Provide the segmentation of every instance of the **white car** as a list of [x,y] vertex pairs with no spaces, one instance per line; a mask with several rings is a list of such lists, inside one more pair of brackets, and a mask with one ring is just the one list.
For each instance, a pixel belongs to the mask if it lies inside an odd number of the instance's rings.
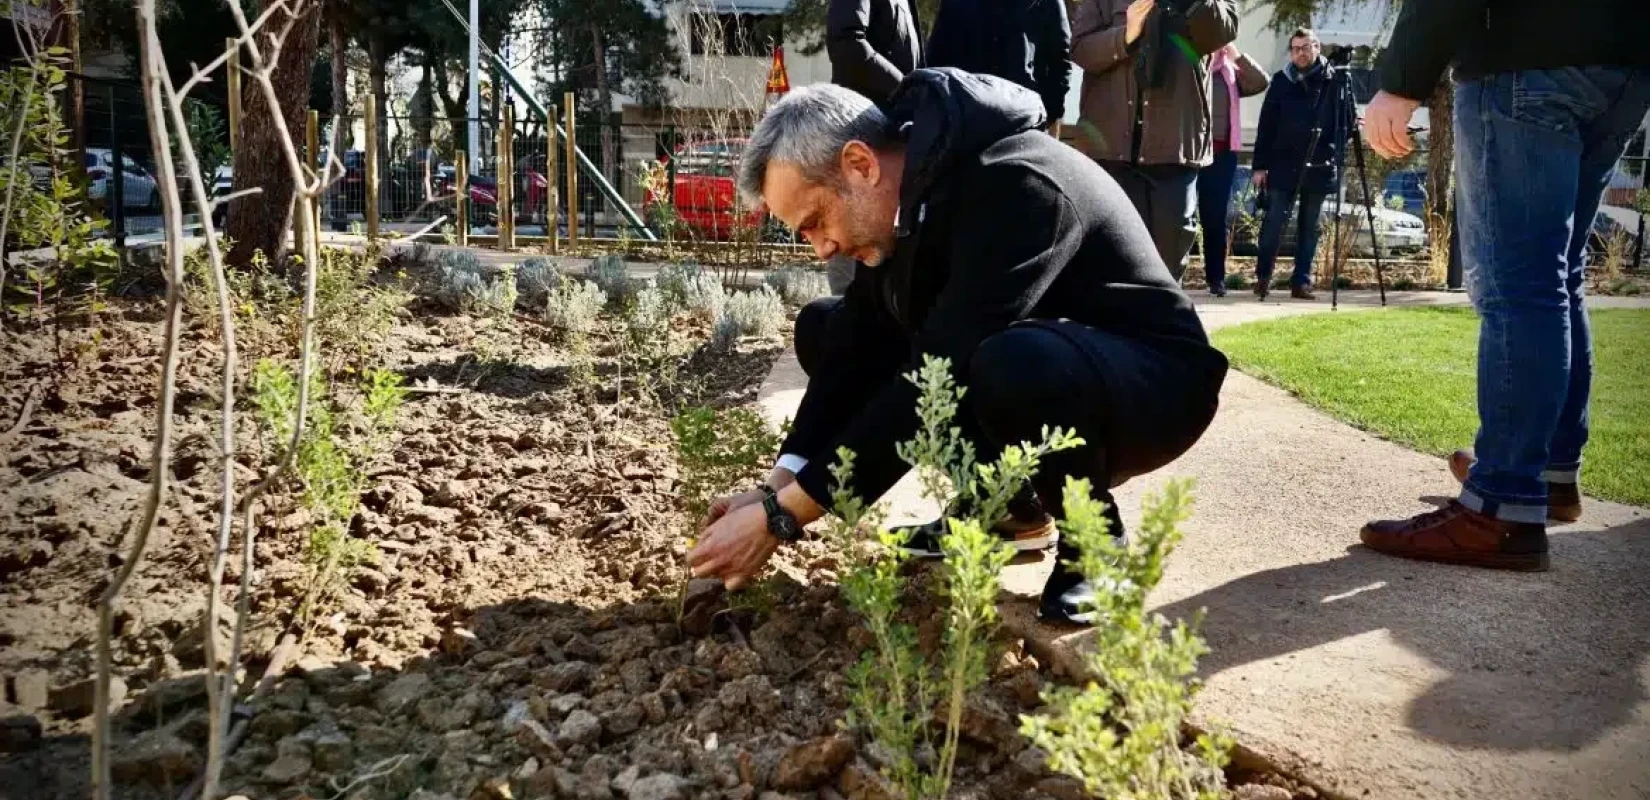
[[[145,169],[127,156],[122,154],[122,197],[121,204],[123,208],[157,209],[161,206],[156,179]],[[94,201],[105,202],[114,188],[114,158],[111,150],[100,148],[87,148],[85,162],[86,174],[89,182],[88,197]]]

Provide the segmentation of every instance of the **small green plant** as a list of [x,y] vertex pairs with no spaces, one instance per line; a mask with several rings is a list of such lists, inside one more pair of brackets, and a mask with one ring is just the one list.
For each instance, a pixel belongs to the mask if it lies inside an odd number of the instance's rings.
[[728,354],[734,351],[741,334],[741,330],[738,321],[726,316],[717,319],[713,327],[711,335],[707,345],[711,352],[719,354]]
[[765,285],[775,290],[786,303],[795,306],[803,306],[815,299],[830,294],[829,285],[824,275],[819,271],[800,266],[792,265],[769,272],[765,279]]
[[627,335],[626,347],[621,351],[621,370],[627,363],[632,385],[636,387],[638,396],[649,395],[656,399],[675,390],[678,376],[677,337],[670,326],[671,318],[665,296],[658,289],[648,286],[637,293],[624,316]]
[[513,267],[506,266],[494,272],[483,266],[474,254],[467,251],[449,251],[443,254],[440,264],[441,283],[436,292],[437,299],[446,307],[463,313],[490,316],[507,315],[513,311],[517,297],[517,290]]
[[786,319],[784,306],[778,294],[768,287],[764,286],[755,290],[734,293],[727,300],[718,324],[725,318],[737,326],[738,334],[764,337],[778,335]]
[[751,409],[738,407],[720,410],[707,407],[693,407],[680,413],[671,420],[677,458],[682,474],[681,496],[684,509],[693,525],[704,518],[712,501],[718,496],[744,483],[756,480],[759,471],[778,447],[779,441],[759,414]]
[[1417,284],[1414,279],[1406,275],[1396,278],[1393,283],[1391,289],[1398,291],[1410,291],[1417,288]]
[[[832,470],[836,480],[835,505],[842,521],[832,536],[852,566],[842,584],[845,597],[865,619],[876,645],[850,673],[850,725],[866,732],[888,757],[887,774],[907,799],[944,798],[950,790],[958,754],[963,713],[969,696],[988,676],[986,642],[996,622],[1000,572],[1013,553],[989,528],[1006,513],[1008,501],[1034,473],[1047,453],[1082,445],[1082,440],[1067,431],[1044,429],[1042,443],[1008,446],[994,463],[980,464],[972,445],[952,423],[966,390],[956,385],[947,360],[925,356],[923,368],[905,377],[920,389],[918,434],[897,447],[900,457],[916,468],[925,492],[943,507],[970,510],[948,521],[948,530],[941,538],[940,594],[946,598],[943,653],[937,664],[924,663],[913,626],[900,620],[902,588],[900,569],[905,535],[878,526],[868,557],[856,556],[850,540],[864,517],[864,505],[850,496],[851,454],[841,451]],[[944,715],[937,741],[932,720],[937,709]],[[932,750],[938,757],[926,766],[917,754]]]
[[632,302],[636,293],[642,288],[641,282],[631,276],[622,258],[617,255],[603,255],[594,259],[587,269],[587,279],[601,289],[607,298],[607,302],[616,308],[624,308]]
[[528,307],[533,308],[542,307],[548,300],[550,292],[554,291],[562,282],[562,277],[558,269],[547,259],[540,257],[526,259],[516,269],[516,287],[520,301]]
[[1224,280],[1224,285],[1229,289],[1234,289],[1239,290],[1248,288],[1250,284],[1250,279],[1246,275],[1239,273],[1229,273]]
[[545,309],[545,322],[557,331],[568,351],[570,367],[568,376],[570,383],[582,393],[594,384],[595,377],[590,345],[590,336],[607,301],[605,293],[592,282],[566,279],[549,294]]
[[1021,717],[1021,732],[1049,755],[1048,767],[1082,781],[1087,792],[1100,797],[1151,800],[1215,800],[1226,796],[1222,771],[1232,742],[1221,734],[1200,735],[1191,750],[1181,748],[1181,732],[1201,683],[1194,678],[1197,660],[1208,648],[1195,631],[1197,621],[1170,623],[1161,616],[1146,613],[1146,598],[1162,577],[1165,562],[1182,537],[1180,526],[1190,511],[1190,482],[1175,480],[1146,500],[1139,535],[1120,545],[1107,529],[1104,504],[1092,499],[1087,481],[1070,479],[1065,488],[1066,517],[1060,529],[1080,549],[1079,570],[1093,584],[1106,589],[1096,594],[1094,642],[1085,659],[1090,678],[1084,687],[1058,687],[1044,692],[1047,712]]
[[[355,570],[378,559],[377,549],[369,542],[351,537],[347,532],[364,486],[366,468],[383,450],[406,394],[400,374],[380,369],[368,371],[360,388],[358,405],[351,406],[329,396],[327,382],[320,369],[310,371],[309,405],[304,433],[292,458],[294,472],[300,487],[300,501],[309,512],[314,523],[306,540],[303,558],[306,574],[304,595],[295,612],[295,621],[305,630],[327,608]],[[297,381],[288,367],[266,358],[255,365],[252,384],[257,417],[271,447],[271,461],[282,461],[291,442],[298,391]],[[353,424],[340,424],[340,416],[353,418]]]
[[715,323],[721,315],[727,301],[727,295],[719,278],[707,272],[703,272],[686,280],[682,287],[682,307],[693,319],[706,323]]
[[[383,245],[369,242],[361,249],[323,248],[316,278],[316,335],[319,352],[327,354],[326,368],[335,373],[355,373],[376,360],[400,312],[411,299],[410,294],[392,280],[381,284],[374,279],[382,262]],[[288,306],[292,319],[292,345],[296,348],[301,297],[289,292]]]
[[667,302],[673,310],[686,310],[690,307],[687,301],[688,284],[704,274],[703,267],[692,261],[667,264],[660,268],[654,279],[655,285],[664,295]]

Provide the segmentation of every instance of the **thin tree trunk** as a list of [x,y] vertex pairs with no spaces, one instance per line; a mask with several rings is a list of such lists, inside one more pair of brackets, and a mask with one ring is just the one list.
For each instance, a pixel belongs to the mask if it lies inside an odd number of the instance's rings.
[[[331,52],[331,77],[333,100],[333,112],[339,123],[334,125],[330,136],[329,149],[332,158],[342,160],[343,154],[349,147],[351,125],[347,55],[348,51],[346,24],[341,2],[334,4],[331,10],[329,24],[329,48]],[[341,202],[343,187],[335,184],[328,192],[330,215],[341,226],[346,217],[345,204]]]
[[1430,130],[1427,158],[1426,188],[1428,201],[1427,222],[1432,231],[1445,233],[1443,237],[1433,236],[1433,248],[1448,248],[1456,235],[1455,226],[1451,224],[1453,197],[1452,167],[1454,152],[1453,111],[1453,81],[1447,71],[1428,101]]
[[598,93],[599,105],[596,117],[600,134],[602,153],[601,169],[611,183],[616,177],[612,173],[617,164],[616,147],[611,124],[612,94],[606,67],[604,35],[598,27],[592,24],[591,31],[595,61],[595,80]]
[[387,65],[388,57],[382,37],[375,33],[369,40],[370,78],[372,99],[376,116],[376,130],[367,132],[370,147],[375,148],[379,181],[378,202],[381,217],[390,206],[388,193],[390,182],[386,179],[388,150],[387,85]]
[[[234,244],[228,258],[232,267],[249,267],[254,253],[261,252],[277,262],[285,255],[296,186],[285,159],[285,151],[274,121],[274,113],[263,92],[251,91],[245,96],[239,144],[235,154],[234,172],[236,188],[261,187],[261,193],[237,198],[230,204],[227,234]],[[280,49],[271,80],[288,130],[302,132],[308,104],[311,68],[318,50],[319,15],[308,5]],[[283,11],[271,20],[270,27],[278,30],[286,26],[287,14]]]

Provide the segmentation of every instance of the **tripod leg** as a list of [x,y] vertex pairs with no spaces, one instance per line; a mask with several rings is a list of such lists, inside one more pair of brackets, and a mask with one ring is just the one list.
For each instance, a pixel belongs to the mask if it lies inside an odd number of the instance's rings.
[[1352,135],[1356,163],[1366,203],[1366,213],[1372,245],[1372,252],[1374,256],[1374,264],[1382,307],[1386,306],[1386,290],[1381,259],[1380,244],[1376,230],[1373,212],[1374,199],[1369,189],[1361,131],[1354,125]]

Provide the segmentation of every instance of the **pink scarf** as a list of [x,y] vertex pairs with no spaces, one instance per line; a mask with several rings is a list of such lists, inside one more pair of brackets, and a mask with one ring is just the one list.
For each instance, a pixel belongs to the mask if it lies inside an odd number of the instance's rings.
[[1227,88],[1228,112],[1228,130],[1225,139],[1230,149],[1238,150],[1241,135],[1240,100],[1236,79],[1237,66],[1224,47],[1212,55],[1211,72],[1224,82]]

